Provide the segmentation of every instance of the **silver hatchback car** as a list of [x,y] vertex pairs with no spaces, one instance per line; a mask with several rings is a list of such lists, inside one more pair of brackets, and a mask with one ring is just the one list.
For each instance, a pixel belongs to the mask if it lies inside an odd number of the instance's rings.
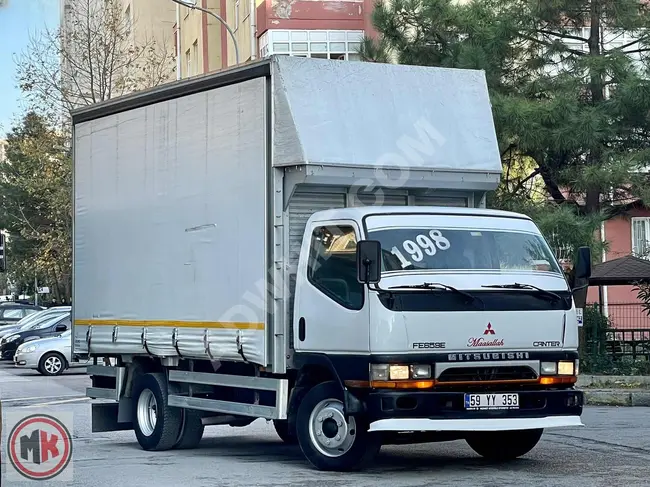
[[16,367],[32,369],[38,370],[42,374],[48,376],[55,376],[60,375],[67,369],[87,366],[90,362],[86,361],[80,362],[72,362],[71,357],[71,330],[67,330],[60,335],[53,337],[44,338],[25,342],[18,347],[14,356],[14,363]]

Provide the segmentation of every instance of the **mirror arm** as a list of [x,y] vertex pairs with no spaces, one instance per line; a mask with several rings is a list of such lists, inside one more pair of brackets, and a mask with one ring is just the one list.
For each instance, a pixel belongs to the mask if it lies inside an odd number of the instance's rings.
[[572,288],[572,292],[578,291],[586,288],[589,287],[590,284],[588,283],[583,285],[582,285],[575,288]]

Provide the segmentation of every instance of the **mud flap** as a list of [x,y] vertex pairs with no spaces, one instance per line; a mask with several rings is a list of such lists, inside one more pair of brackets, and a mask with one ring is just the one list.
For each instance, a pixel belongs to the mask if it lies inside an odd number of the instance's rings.
[[121,431],[133,430],[133,425],[127,412],[131,403],[127,404],[123,401],[119,403],[92,403],[91,408],[92,433],[102,432]]

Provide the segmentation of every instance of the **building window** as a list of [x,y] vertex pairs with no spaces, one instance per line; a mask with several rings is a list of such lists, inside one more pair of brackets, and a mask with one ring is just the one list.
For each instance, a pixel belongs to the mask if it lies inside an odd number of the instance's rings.
[[240,1],[238,0],[235,3],[235,7],[234,17],[235,21],[234,24],[234,30],[237,30],[239,26],[240,22]]
[[632,231],[631,229],[632,237],[632,253],[633,255],[641,258],[650,259],[650,217],[646,217],[642,218],[632,218]]
[[186,62],[186,73],[188,77],[193,75],[192,74],[192,67],[191,54],[190,49],[188,49],[185,54]]
[[364,286],[357,281],[356,268],[356,248],[357,240],[354,227],[345,225],[330,225],[315,228],[312,234],[311,242],[310,261],[308,265],[308,279],[311,284],[328,297],[343,307],[353,310],[359,310],[363,307],[364,299]]
[[326,59],[356,61],[361,59],[358,53],[363,35],[363,31],[325,30],[310,31],[288,30],[276,30],[270,29],[260,37],[260,50],[262,57],[277,54],[282,54],[301,57],[308,57]]
[[198,39],[196,39],[193,44],[192,47],[192,64],[195,71],[194,75],[195,74],[199,74],[199,56]]
[[132,31],[132,22],[131,7],[130,5],[126,7],[125,13],[126,31],[127,35],[130,35]]

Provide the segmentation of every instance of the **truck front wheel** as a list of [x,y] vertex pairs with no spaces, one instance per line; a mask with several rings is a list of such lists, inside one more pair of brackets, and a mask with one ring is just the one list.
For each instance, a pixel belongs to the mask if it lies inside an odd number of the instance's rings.
[[489,460],[499,462],[513,460],[530,452],[538,443],[543,433],[543,429],[533,429],[531,430],[499,431],[497,432],[480,432],[474,433],[466,438],[466,442],[476,453]]
[[380,438],[375,434],[369,433],[366,419],[362,416],[352,416],[346,421],[343,412],[342,392],[336,382],[326,382],[318,385],[311,389],[302,400],[298,409],[296,421],[296,434],[301,450],[310,463],[319,470],[340,471],[347,471],[360,469],[372,460],[378,452],[381,446]]
[[161,373],[150,373],[142,375],[135,380],[133,387],[133,422],[135,434],[140,445],[143,449],[148,451],[159,450],[168,450],[174,447],[181,431],[182,421],[182,409],[167,406],[167,388],[165,375]]

